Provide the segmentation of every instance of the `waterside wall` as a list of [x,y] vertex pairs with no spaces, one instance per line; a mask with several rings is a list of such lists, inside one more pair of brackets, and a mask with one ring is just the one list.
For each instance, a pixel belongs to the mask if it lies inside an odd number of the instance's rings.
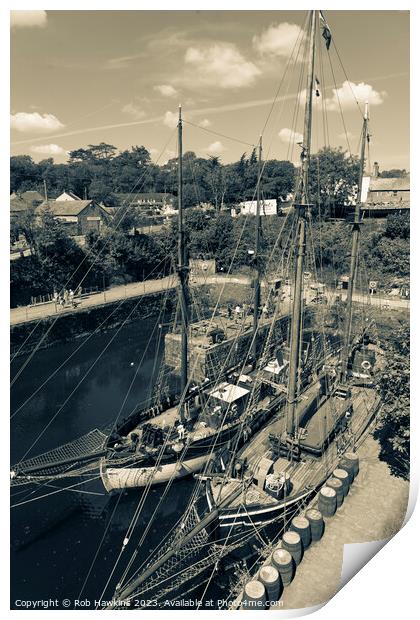
[[166,315],[172,311],[176,294],[175,291],[169,291],[150,294],[98,306],[90,307],[85,309],[81,308],[75,312],[53,315],[42,319],[10,326],[10,347],[12,356],[28,354],[36,348],[42,349],[83,337],[96,331],[99,333],[107,331],[135,321],[140,321],[153,316],[157,318],[164,304],[164,311]]

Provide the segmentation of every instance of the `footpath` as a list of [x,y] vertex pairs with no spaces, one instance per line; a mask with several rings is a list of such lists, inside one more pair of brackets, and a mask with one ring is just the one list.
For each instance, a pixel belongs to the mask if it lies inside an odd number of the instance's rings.
[[[68,307],[63,308],[53,302],[49,302],[36,305],[14,308],[10,312],[10,325],[17,325],[53,316],[77,313],[89,308],[111,304],[125,299],[134,298],[175,288],[178,283],[177,277],[172,275],[167,277],[153,280],[147,280],[114,287],[108,290],[91,294],[82,298],[82,302],[76,308]],[[215,275],[190,277],[191,286],[196,286],[225,283],[246,285],[251,283],[249,276],[239,275],[228,275],[217,274]],[[368,301],[372,306],[378,306],[384,310],[397,309],[409,310],[410,304],[409,300],[371,296]],[[367,296],[355,293],[354,298],[355,303],[366,303]],[[329,301],[333,300],[339,291],[330,290],[325,293]],[[341,294],[342,301],[346,300],[346,294],[344,290]],[[306,301],[311,302],[310,297]]]
[[[408,502],[409,482],[392,476],[386,463],[379,460],[379,443],[369,436],[358,452],[360,460],[360,470],[344,503],[333,518],[328,519],[324,536],[319,542],[313,544],[305,553],[294,580],[283,592],[281,609],[297,609],[319,605],[331,599],[341,586],[344,545],[351,543],[364,543],[383,540],[393,536],[400,530],[404,519]],[[364,550],[362,545],[360,551],[360,568],[363,564]],[[390,576],[395,567],[389,566]],[[379,592],[372,594],[378,596]]]

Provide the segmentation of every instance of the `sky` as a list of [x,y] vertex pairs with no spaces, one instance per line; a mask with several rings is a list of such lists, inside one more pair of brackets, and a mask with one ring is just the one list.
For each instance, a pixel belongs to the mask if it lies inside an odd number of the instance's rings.
[[[307,11],[14,11],[11,15],[11,155],[30,154],[36,162],[51,156],[58,164],[66,161],[70,150],[105,141],[120,150],[143,144],[157,163],[163,163],[176,154],[176,119],[181,102],[184,120],[184,151],[191,150],[201,157],[216,155],[225,163],[238,160],[243,152],[249,152],[262,134],[264,157],[298,160],[303,121],[305,85],[302,77],[307,64]],[[369,162],[378,161],[381,169],[409,168],[409,11],[331,11],[323,12],[334,39],[328,54],[318,26],[315,69],[319,96],[314,97],[313,152],[324,146],[340,146],[354,154],[358,152],[364,104],[369,100],[370,132]]]

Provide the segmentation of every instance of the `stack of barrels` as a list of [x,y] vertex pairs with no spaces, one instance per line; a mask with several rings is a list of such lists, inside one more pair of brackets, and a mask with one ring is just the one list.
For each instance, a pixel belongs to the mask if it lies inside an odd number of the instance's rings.
[[281,541],[277,546],[261,568],[256,576],[246,583],[243,593],[241,609],[264,609],[272,605],[281,598],[283,591],[293,580],[297,567],[301,562],[305,552],[312,542],[318,541],[322,538],[325,528],[324,517],[328,518],[334,516],[335,512],[343,503],[353,481],[359,471],[359,458],[354,452],[347,452],[343,456],[332,475],[321,489],[318,495],[318,509],[312,508],[307,510],[305,514],[293,518],[289,530],[284,533]]
[[318,507],[323,516],[328,518],[333,516],[338,508],[343,504],[344,500],[348,493],[351,485],[359,471],[359,459],[356,453],[350,452],[346,452],[338,464],[338,468],[334,470],[332,475],[321,489],[318,498]]
[[284,590],[292,581],[295,575],[297,567],[302,560],[305,551],[311,543],[320,540],[324,531],[324,520],[322,514],[317,509],[308,509],[305,514],[293,518],[289,530],[285,532],[280,542],[261,568],[256,576],[246,584],[243,593],[241,609],[264,609],[272,605],[279,600]]

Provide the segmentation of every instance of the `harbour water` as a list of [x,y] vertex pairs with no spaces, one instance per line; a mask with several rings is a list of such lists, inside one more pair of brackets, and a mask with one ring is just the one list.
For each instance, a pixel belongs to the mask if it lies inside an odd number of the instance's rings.
[[[142,491],[135,490],[111,497],[105,494],[99,480],[86,486],[78,486],[64,493],[51,486],[40,489],[15,487],[12,492],[11,531],[12,550],[11,563],[11,608],[25,608],[25,601],[58,600],[58,609],[70,608],[95,609],[95,601],[109,599],[132,551],[157,507],[155,517],[144,545],[139,551],[138,562],[155,548],[181,515],[194,484],[193,480],[178,481],[160,503],[163,488],[155,487],[149,493],[128,546],[119,564],[115,564],[132,517],[142,497]],[[123,327],[113,341],[114,331],[91,337],[72,358],[67,359],[82,344],[81,340],[47,350],[37,352],[14,384],[11,395],[12,415],[64,361],[63,367],[13,417],[11,427],[11,459],[14,463],[75,439],[93,428],[102,428],[114,420],[118,412],[123,417],[150,395],[150,380],[162,357],[158,335],[147,346],[153,327],[152,321]],[[27,358],[20,357],[11,365],[13,378]],[[38,494],[47,496],[31,502]],[[137,366],[144,355],[143,360],[136,375]]]

